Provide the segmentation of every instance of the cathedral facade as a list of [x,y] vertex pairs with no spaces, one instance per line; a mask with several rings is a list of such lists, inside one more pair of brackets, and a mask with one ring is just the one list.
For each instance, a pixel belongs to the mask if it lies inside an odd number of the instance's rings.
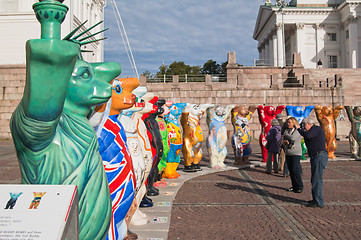
[[295,64],[295,56],[298,56],[298,61],[306,68],[315,68],[319,67],[330,68],[359,68],[361,64],[361,42],[359,41],[361,34],[361,1],[349,0],[293,0],[289,2],[285,1],[265,1],[265,4],[260,7],[254,31],[253,38],[258,41],[259,60],[257,64],[265,66],[291,66]]

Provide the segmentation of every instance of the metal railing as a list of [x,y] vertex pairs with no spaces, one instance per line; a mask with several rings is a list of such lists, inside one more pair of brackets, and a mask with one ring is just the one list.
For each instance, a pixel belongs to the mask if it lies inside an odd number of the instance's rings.
[[205,82],[205,75],[198,75],[187,74],[183,75],[179,75],[179,82]]
[[223,74],[218,74],[216,75],[211,75],[211,81],[214,82],[227,82],[227,76]]
[[[187,83],[190,82],[205,82],[206,80],[206,75],[197,75],[189,74],[185,74],[183,75],[178,75],[178,78],[179,82]],[[147,83],[172,83],[173,81],[173,75],[154,75],[156,76],[148,77],[146,80]],[[227,78],[226,75],[220,74],[216,74],[218,75],[211,75],[211,82],[227,82]]]
[[[254,62],[253,66],[277,66],[277,60],[275,59],[254,59],[254,61],[252,62]],[[286,66],[293,66],[294,62],[292,59],[286,59]],[[276,61],[275,65],[274,62],[274,61]]]
[[173,76],[171,75],[156,75],[156,76],[148,78],[146,80],[147,83],[169,83],[173,82]]

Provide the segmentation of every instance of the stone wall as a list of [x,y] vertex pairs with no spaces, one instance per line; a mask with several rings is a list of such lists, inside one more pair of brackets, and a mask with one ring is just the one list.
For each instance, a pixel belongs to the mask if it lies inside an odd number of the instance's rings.
[[[273,106],[286,105],[302,106],[315,105],[329,106],[346,105],[361,105],[361,69],[305,69],[302,67],[241,67],[231,61],[229,56],[229,64],[227,68],[227,82],[211,82],[211,76],[206,76],[204,82],[179,82],[177,76],[173,76],[173,82],[165,83],[147,83],[143,75],[141,78],[141,85],[147,86],[148,90],[158,96],[174,102],[183,102],[200,104],[207,103],[219,104],[223,105],[227,104],[248,105],[269,105]],[[350,125],[345,111],[342,111],[344,118],[337,122],[338,133],[337,138],[345,140],[350,130]],[[258,138],[260,131],[260,126],[257,113],[256,112],[251,122],[251,128],[256,139]],[[226,125],[229,132],[232,132],[232,128],[229,118]],[[207,129],[205,118],[201,121],[203,129]],[[313,110],[310,117],[317,119]],[[285,111],[282,115],[286,116]]]
[[20,101],[22,97],[25,84],[25,65],[0,65],[0,89],[1,93],[0,100],[0,139],[10,139],[11,137],[9,124],[11,115],[17,106]]
[[[165,83],[147,83],[145,77],[141,76],[141,86],[147,86],[148,90],[160,97],[176,102],[184,102],[201,104],[206,103],[220,104],[269,105],[275,106],[282,105],[335,105],[361,105],[361,69],[305,69],[301,67],[239,67],[235,61],[235,56],[231,53],[228,58],[227,77],[227,82],[212,82],[211,76],[207,75],[204,82],[179,82],[178,76],[173,76],[173,82]],[[25,80],[25,65],[1,65],[0,70],[0,139],[10,139],[9,121],[12,113],[22,97]],[[344,138],[348,135],[349,123],[345,111],[343,114],[347,120],[337,122],[338,128],[338,136]],[[251,126],[254,137],[258,138],[260,127],[257,112],[251,122]],[[337,79],[342,79],[342,88],[338,82],[333,89],[335,74]],[[231,133],[232,127],[228,118],[227,123],[227,128]],[[204,117],[202,121],[203,129],[207,129]],[[285,82],[290,85],[300,87],[285,87]],[[328,87],[326,79],[330,81]],[[313,111],[311,116],[315,118]]]

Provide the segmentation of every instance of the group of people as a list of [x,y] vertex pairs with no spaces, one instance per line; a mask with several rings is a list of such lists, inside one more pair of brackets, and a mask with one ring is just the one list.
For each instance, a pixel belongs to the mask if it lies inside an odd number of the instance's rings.
[[272,167],[272,159],[273,161],[273,170],[276,174],[282,169],[284,177],[288,176],[288,170],[292,185],[288,190],[288,191],[296,193],[302,193],[303,189],[302,173],[302,169],[300,161],[302,154],[301,141],[303,137],[307,147],[311,165],[312,200],[307,203],[307,206],[312,207],[318,207],[323,208],[324,204],[322,192],[323,188],[323,173],[328,161],[328,157],[325,145],[326,141],[324,132],[320,126],[315,125],[314,121],[310,118],[303,119],[301,126],[296,118],[289,116],[286,122],[282,122],[282,115],[278,114],[276,119],[272,119],[271,124],[272,126],[267,135],[267,146],[266,144],[267,152],[266,173],[271,175]]

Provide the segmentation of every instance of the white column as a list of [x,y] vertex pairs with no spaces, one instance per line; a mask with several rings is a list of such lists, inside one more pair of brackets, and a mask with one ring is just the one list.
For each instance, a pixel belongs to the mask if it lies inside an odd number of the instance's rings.
[[302,53],[304,50],[304,24],[302,23],[296,23],[296,29],[297,27],[296,34],[296,52],[298,53]]
[[328,60],[324,58],[325,56],[324,52],[325,44],[325,31],[323,27],[323,25],[318,24],[317,23],[315,27],[316,35],[316,50],[315,65],[317,68],[317,62],[320,58],[323,63],[323,67],[328,67]]
[[275,33],[274,32],[272,36],[273,42],[272,40],[273,48],[273,66],[277,66],[278,65],[277,58],[277,34]]
[[274,35],[270,34],[269,41],[269,65],[271,66],[275,65],[273,63],[274,56],[273,55],[274,52],[273,47],[273,36]]
[[358,66],[358,51],[359,53],[358,46],[358,35],[357,22],[357,18],[353,18],[349,20],[349,48],[351,68],[357,68]]
[[265,55],[264,57],[266,66],[267,64],[268,66],[270,62],[269,49],[269,43],[268,39],[266,39],[265,46]]
[[284,42],[282,32],[282,24],[278,23],[277,26],[277,62],[278,62],[277,66],[279,66],[283,67],[284,65],[284,57],[283,46]]
[[340,37],[339,38],[341,52],[340,55],[340,68],[345,68],[347,67],[346,60],[346,53],[347,51],[345,46],[346,46],[345,42],[345,38],[346,38],[344,29],[345,27],[344,23],[340,23],[339,26],[339,30],[338,32]]

